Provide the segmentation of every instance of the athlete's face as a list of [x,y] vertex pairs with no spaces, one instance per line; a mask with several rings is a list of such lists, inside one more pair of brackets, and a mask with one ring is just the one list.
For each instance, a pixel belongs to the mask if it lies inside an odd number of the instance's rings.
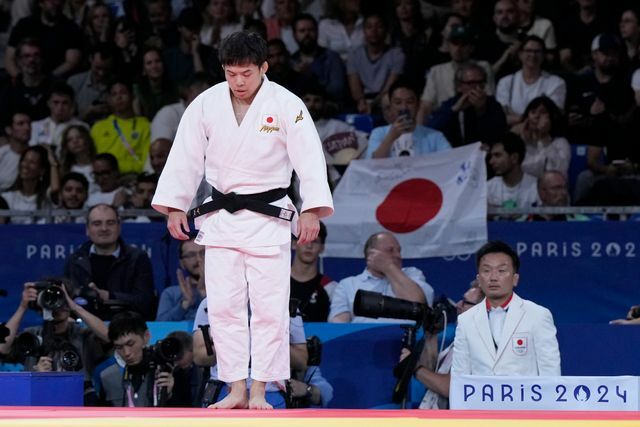
[[238,99],[244,101],[251,100],[257,92],[262,82],[263,77],[269,67],[266,61],[259,67],[255,64],[235,65],[228,65],[224,66],[225,77],[234,96]]

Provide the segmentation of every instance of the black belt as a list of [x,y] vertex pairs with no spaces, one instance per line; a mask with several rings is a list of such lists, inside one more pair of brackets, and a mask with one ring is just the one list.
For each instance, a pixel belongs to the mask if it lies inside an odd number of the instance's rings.
[[204,204],[189,211],[188,216],[194,218],[217,210],[224,209],[231,213],[244,209],[281,219],[288,221],[292,221],[295,211],[279,207],[269,204],[273,202],[281,199],[287,195],[287,189],[279,188],[260,193],[250,194],[237,194],[232,192],[225,195],[212,187],[212,200]]

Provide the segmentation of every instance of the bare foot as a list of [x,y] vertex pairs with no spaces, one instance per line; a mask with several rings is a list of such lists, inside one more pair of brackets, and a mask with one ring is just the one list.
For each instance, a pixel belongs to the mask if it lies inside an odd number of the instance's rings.
[[264,396],[254,396],[256,397],[251,397],[249,401],[249,409],[266,410],[274,409],[273,408],[273,406],[267,402]]
[[266,383],[260,381],[254,380],[251,385],[250,394],[249,405],[249,409],[266,410],[273,409],[273,406],[266,401],[265,396],[265,391]]
[[246,383],[243,381],[236,383],[232,383],[230,393],[220,401],[213,404],[207,408],[214,409],[246,409],[250,406],[247,397]]

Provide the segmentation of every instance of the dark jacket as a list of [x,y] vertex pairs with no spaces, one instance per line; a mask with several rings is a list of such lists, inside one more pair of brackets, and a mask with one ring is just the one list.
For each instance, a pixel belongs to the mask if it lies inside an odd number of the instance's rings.
[[[145,252],[133,246],[125,245],[123,240],[119,238],[119,244],[121,249],[119,257],[115,260],[110,270],[106,288],[110,294],[110,299],[123,301],[131,305],[132,309],[143,315],[148,320],[155,319],[156,299],[152,269],[150,260]],[[76,295],[80,294],[82,290],[88,288],[89,283],[95,281],[92,274],[89,250],[93,242],[87,241],[67,259],[65,267],[65,276],[73,281]],[[95,313],[104,318],[105,313]]]
[[474,108],[470,107],[463,110],[464,130],[464,138],[461,132],[459,114],[451,110],[461,96],[459,94],[446,101],[436,110],[432,114],[428,123],[428,126],[440,131],[444,134],[454,148],[479,141],[489,144],[501,138],[506,130],[508,130],[505,115],[502,108],[495,98],[491,96],[487,98],[487,103],[486,110],[482,116],[478,116]]

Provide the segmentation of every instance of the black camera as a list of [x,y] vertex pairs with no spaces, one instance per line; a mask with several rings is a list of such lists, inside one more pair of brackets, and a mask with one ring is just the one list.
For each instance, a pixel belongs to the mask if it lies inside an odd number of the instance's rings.
[[183,345],[179,339],[172,337],[167,337],[153,345],[145,348],[145,359],[148,360],[149,366],[152,370],[158,369],[165,372],[172,372],[174,363],[182,357],[184,353]]
[[30,357],[37,360],[42,356],[49,356],[52,360],[52,371],[57,371],[74,372],[82,369],[82,363],[80,354],[74,346],[69,342],[59,338],[55,338],[44,344],[41,336],[28,332],[23,332],[17,336],[14,343],[17,355],[23,360]]
[[38,292],[37,297],[35,302],[29,302],[29,308],[37,310],[38,307],[52,311],[53,311],[66,305],[66,299],[62,288],[63,284],[59,282],[48,280],[44,281],[38,281],[33,284],[33,286]]
[[306,339],[306,344],[308,352],[308,357],[307,366],[319,366],[321,362],[322,354],[322,343],[320,339],[316,336],[311,336]]
[[76,303],[103,320],[110,320],[114,314],[124,311],[132,309],[131,304],[125,301],[112,299],[110,300],[102,301],[99,297],[98,292],[94,289],[86,286],[79,289],[78,297],[74,299]]
[[446,324],[454,322],[456,318],[456,310],[454,305],[446,298],[441,298],[435,303],[433,309],[427,305],[397,298],[381,295],[383,294],[369,291],[358,290],[355,297],[353,310],[356,316],[375,318],[381,317],[385,318],[413,320],[426,331],[433,334],[443,330]]

